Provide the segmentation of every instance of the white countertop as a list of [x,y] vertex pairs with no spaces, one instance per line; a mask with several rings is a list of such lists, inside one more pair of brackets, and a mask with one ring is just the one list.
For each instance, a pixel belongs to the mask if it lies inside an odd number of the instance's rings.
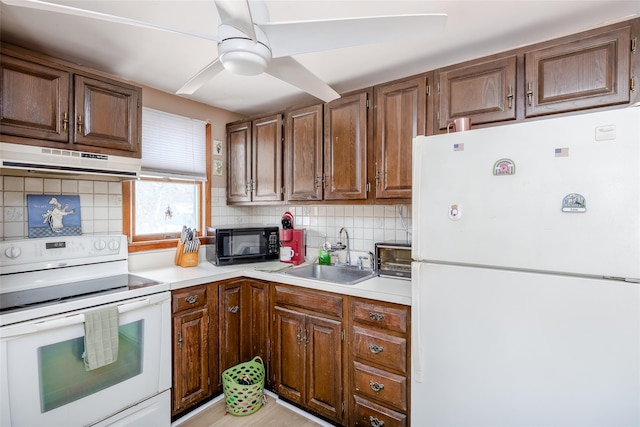
[[183,267],[172,265],[161,267],[152,267],[130,268],[131,273],[149,278],[157,281],[168,282],[171,290],[238,277],[246,277],[282,283],[346,295],[368,298],[382,301],[407,305],[411,305],[411,281],[407,280],[381,277],[374,277],[352,285],[344,285],[321,281],[301,278],[289,275],[283,272],[268,272],[256,270],[256,268],[264,269],[275,268],[283,265],[279,261],[227,266],[216,266],[205,260],[200,259],[198,265],[193,267]]

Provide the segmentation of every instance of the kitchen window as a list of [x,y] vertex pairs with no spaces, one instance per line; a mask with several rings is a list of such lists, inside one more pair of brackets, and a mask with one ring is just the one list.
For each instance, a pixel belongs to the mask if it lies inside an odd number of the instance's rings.
[[126,182],[123,188],[124,210],[124,222],[123,227],[130,240],[130,251],[171,247],[175,242],[184,226],[197,229],[200,233],[207,223],[210,195],[210,160],[211,154],[210,125],[202,121],[143,107],[142,124],[142,160],[141,179],[134,181]]

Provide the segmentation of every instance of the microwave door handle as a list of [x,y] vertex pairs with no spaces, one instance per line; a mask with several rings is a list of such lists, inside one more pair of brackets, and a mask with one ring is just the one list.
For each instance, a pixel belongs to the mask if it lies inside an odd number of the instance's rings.
[[[69,316],[25,325],[17,325],[14,327],[9,327],[3,330],[0,337],[2,339],[15,337],[59,328],[79,324],[84,323],[85,319],[84,313]],[[118,310],[119,314],[130,312],[137,309],[162,302],[169,299],[165,296],[155,298],[147,298],[133,302],[119,305]]]

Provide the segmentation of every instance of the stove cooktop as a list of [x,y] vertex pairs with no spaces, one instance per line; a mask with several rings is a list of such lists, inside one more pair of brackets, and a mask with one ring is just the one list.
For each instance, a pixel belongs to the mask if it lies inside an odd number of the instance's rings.
[[4,313],[46,306],[71,301],[85,299],[94,296],[122,292],[158,285],[161,283],[140,276],[129,274],[122,274],[118,275],[98,278],[57,285],[5,293],[0,295],[0,313]]

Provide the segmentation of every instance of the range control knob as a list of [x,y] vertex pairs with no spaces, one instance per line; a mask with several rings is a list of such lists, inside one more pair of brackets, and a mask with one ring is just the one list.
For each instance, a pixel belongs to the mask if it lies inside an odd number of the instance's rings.
[[113,240],[109,242],[108,246],[110,250],[114,251],[118,251],[120,248],[120,242],[117,240]]
[[104,250],[107,246],[106,242],[103,240],[98,240],[94,242],[94,248],[99,251],[100,251]]
[[21,250],[19,247],[11,246],[5,250],[5,257],[13,259],[18,258],[21,254]]

